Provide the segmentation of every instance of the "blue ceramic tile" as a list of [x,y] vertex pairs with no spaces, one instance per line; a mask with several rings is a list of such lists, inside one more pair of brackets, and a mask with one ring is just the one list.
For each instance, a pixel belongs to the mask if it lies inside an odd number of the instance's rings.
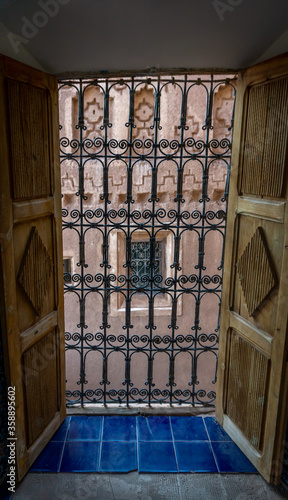
[[138,441],[172,441],[172,436],[170,422],[169,417],[165,416],[150,416],[148,417],[137,417],[137,421]]
[[206,431],[202,417],[189,417],[171,417],[171,421],[173,434],[175,441],[203,441],[208,440],[208,436]]
[[30,471],[39,472],[58,472],[64,446],[64,442],[56,442],[50,441],[43,451],[34,463],[30,469]]
[[194,442],[175,442],[176,457],[177,461],[178,467],[179,472],[198,472],[213,473],[218,472],[213,455],[210,444],[209,442]]
[[64,421],[63,423],[53,436],[51,440],[52,441],[65,441],[67,435],[67,431],[69,426],[70,421],[70,417],[67,417]]
[[177,472],[177,467],[173,443],[171,442],[138,442],[138,456],[139,466],[138,468],[139,472],[145,472],[149,473],[158,472],[167,472],[165,473]]
[[257,473],[257,471],[254,467],[237,446],[234,442],[211,442],[219,472],[223,473],[227,473],[231,472],[236,473]]
[[137,470],[137,457],[136,442],[129,442],[117,441],[115,442],[110,441],[106,442],[102,442],[100,461],[99,472],[128,472],[133,470]]
[[67,440],[92,441],[97,441],[101,439],[102,423],[103,417],[99,416],[72,416],[68,433]]
[[215,417],[205,417],[204,420],[208,433],[209,437],[211,441],[232,441],[228,434],[224,431],[224,430],[216,420]]
[[132,416],[126,416],[128,417],[120,416],[104,416],[103,433],[102,441],[136,441],[136,418]]
[[61,465],[60,472],[94,472],[98,471],[99,449],[100,443],[96,441],[69,441],[71,442],[66,442],[65,446]]

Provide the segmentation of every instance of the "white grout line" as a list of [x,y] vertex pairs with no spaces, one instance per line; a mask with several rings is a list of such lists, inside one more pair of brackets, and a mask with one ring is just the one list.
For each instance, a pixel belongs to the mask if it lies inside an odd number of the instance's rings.
[[171,417],[169,416],[170,427],[171,429],[172,440],[174,452],[176,464],[177,470],[177,475],[179,472],[179,470],[177,457],[176,450],[175,446],[174,437],[172,426]]
[[65,418],[69,418],[69,422],[67,428],[65,437],[64,441],[61,455],[59,463],[58,471],[57,472],[59,473],[61,468],[64,452],[64,451],[66,444],[69,430],[71,421],[71,417],[67,417]]
[[98,463],[98,467],[97,471],[99,472],[100,468],[100,464],[102,451],[102,441],[104,429],[104,416],[102,416],[102,423],[100,436],[99,447],[99,452]]
[[214,452],[212,444],[210,437],[210,435],[205,422],[205,418],[202,417],[203,419],[204,424],[206,429],[206,431],[208,435],[209,442],[212,453],[217,469],[217,470],[219,474],[222,472],[220,472],[218,464],[215,453]]

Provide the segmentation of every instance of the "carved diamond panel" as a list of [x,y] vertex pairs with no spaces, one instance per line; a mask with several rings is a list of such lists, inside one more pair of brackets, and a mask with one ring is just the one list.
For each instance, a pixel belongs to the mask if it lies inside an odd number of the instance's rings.
[[259,226],[245,249],[237,264],[238,275],[248,310],[250,316],[255,316],[265,300],[275,288],[277,285],[277,279],[267,245],[263,229]]
[[30,304],[37,315],[40,315],[45,295],[47,290],[48,282],[52,269],[52,264],[50,256],[44,244],[35,227],[32,227],[21,264],[17,280],[19,284],[22,288]]

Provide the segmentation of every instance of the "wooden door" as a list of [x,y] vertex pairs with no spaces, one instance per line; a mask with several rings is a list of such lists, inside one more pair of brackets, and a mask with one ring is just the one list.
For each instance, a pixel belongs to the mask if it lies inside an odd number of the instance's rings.
[[0,235],[3,297],[1,304],[1,322],[4,326],[4,340],[7,344],[9,381],[9,386],[16,386],[16,432],[17,476],[19,481],[48,442],[65,417],[64,332],[63,307],[63,267],[61,229],[58,105],[57,80],[53,77],[0,55],[1,74],[0,91],[0,121],[1,167],[0,171],[1,201]]
[[285,55],[248,69],[240,75],[237,90],[235,121],[225,255],[218,370],[217,405],[216,415],[218,420],[267,481],[276,483],[280,480],[287,397],[287,320],[288,298],[288,261],[287,152],[288,120],[288,56]]

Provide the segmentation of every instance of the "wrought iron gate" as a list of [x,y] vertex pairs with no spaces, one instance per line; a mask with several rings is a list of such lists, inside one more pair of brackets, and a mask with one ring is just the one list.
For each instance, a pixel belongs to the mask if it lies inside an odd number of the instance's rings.
[[[64,257],[66,269],[64,273],[65,291],[67,369],[67,404],[124,403],[213,405],[215,394],[216,368],[227,196],[228,192],[235,86],[233,77],[209,76],[184,76],[161,76],[62,80],[59,84],[60,106],[60,140],[62,171]],[[223,105],[229,107],[229,124],[223,114]]]

